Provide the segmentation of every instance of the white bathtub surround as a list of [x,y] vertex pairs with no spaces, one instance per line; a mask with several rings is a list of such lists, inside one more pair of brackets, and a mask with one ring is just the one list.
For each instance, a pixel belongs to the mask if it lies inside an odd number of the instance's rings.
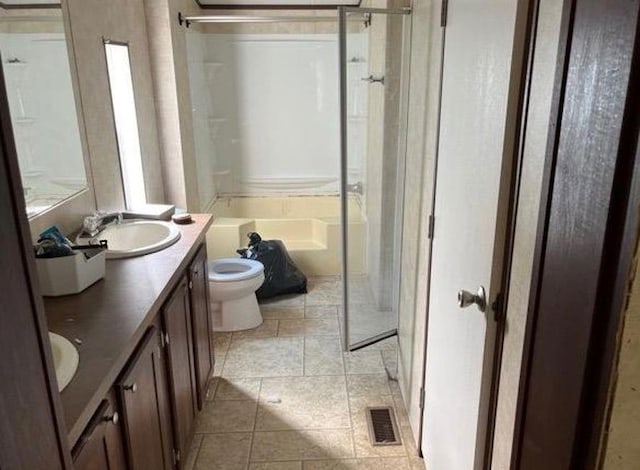
[[[70,103],[74,103],[74,98],[64,31],[41,33],[0,33],[0,47],[14,132],[17,151],[28,203],[37,198],[29,211],[43,210],[86,188],[87,183],[76,110]],[[53,28],[57,25],[53,22],[49,26]]]
[[[201,202],[203,207],[218,194],[330,194],[339,191],[339,113],[337,34],[215,34],[192,31],[187,34],[189,65]],[[355,157],[350,160],[350,172],[363,179],[363,164],[366,148],[366,84],[359,79],[367,65],[357,61],[367,56],[366,35],[354,34],[353,44],[359,44],[354,50],[353,79],[348,92],[354,96],[352,109],[348,110],[349,117],[357,126],[362,137],[350,139],[350,151]]]

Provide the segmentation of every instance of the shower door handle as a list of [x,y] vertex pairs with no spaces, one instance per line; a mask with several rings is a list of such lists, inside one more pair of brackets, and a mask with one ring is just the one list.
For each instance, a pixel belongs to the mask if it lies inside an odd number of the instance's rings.
[[383,85],[384,85],[385,78],[384,76],[376,77],[372,76],[374,75],[370,75],[370,76],[362,78],[361,80],[372,84],[375,83],[379,83]]

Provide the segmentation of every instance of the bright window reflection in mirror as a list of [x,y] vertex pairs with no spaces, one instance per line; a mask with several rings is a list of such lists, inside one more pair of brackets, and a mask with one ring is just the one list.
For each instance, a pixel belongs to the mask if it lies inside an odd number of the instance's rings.
[[23,9],[17,14],[10,14],[0,8],[0,50],[13,131],[25,196],[27,215],[32,217],[87,188],[87,182],[73,86],[66,39],[61,10],[37,10]]
[[120,162],[126,205],[128,209],[140,207],[146,203],[146,197],[140,143],[128,46],[124,44],[105,41],[105,48],[113,112],[117,137]]

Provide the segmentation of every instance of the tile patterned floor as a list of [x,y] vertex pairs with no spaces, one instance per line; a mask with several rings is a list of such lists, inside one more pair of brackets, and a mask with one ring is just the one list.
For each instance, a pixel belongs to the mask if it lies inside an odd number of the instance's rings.
[[[216,366],[206,405],[197,422],[196,433],[186,465],[187,470],[424,470],[423,460],[419,459],[397,384],[387,379],[385,365],[395,370],[396,352],[395,338],[354,353],[342,353],[338,315],[339,285],[335,280],[310,279],[309,294],[289,297],[261,305],[264,322],[259,328],[243,332],[215,334]],[[371,447],[364,412],[366,406],[387,405],[394,407],[403,442],[401,446]]]

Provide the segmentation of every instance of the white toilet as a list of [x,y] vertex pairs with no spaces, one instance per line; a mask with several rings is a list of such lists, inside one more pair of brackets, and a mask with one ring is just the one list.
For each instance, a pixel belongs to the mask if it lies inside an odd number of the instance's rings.
[[236,331],[254,328],[262,324],[263,320],[260,312],[255,293],[264,282],[264,266],[258,261],[239,258],[223,258],[209,261],[208,268],[210,298],[212,311],[214,331]]

